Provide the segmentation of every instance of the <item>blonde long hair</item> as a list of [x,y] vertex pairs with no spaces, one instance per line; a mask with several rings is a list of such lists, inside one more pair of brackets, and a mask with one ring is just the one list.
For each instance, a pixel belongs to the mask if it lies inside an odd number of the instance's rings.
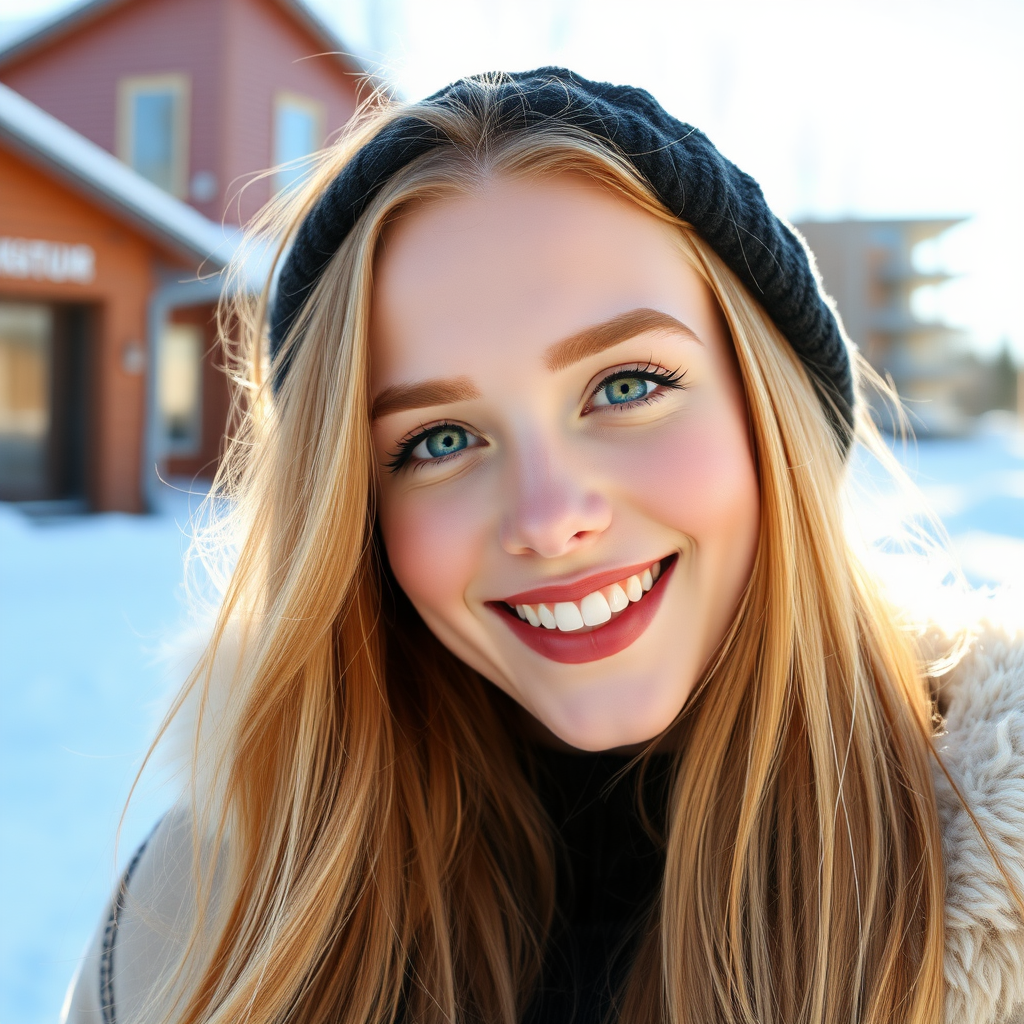
[[395,173],[335,254],[291,333],[290,372],[276,397],[269,387],[263,331],[268,293],[237,301],[226,314],[238,361],[240,425],[216,484],[232,501],[224,535],[239,538],[212,642],[189,685],[205,701],[212,668],[229,632],[239,633],[240,653],[217,755],[217,801],[196,799],[197,829],[225,850],[215,901],[210,863],[200,864],[199,916],[185,959],[189,979],[172,1017],[179,1021],[371,1024],[394,1020],[515,1024],[537,979],[554,900],[554,855],[550,830],[488,684],[434,640],[389,579],[375,531],[374,466],[369,433],[367,324],[377,243],[385,226],[412,203],[463,194],[489,175],[583,174],[678,227],[680,249],[712,289],[728,322],[744,383],[760,481],[761,527],[755,566],[732,626],[675,726],[682,736],[668,808],[664,883],[615,1011],[632,1024],[938,1022],[943,1004],[943,869],[929,757],[933,709],[912,642],[845,539],[842,520],[843,459],[819,397],[796,355],[755,300],[698,234],[666,211],[625,159],[586,134],[555,125],[511,133],[494,119],[483,83],[475,103],[457,111],[418,106],[376,110],[321,159],[303,193],[280,200],[256,228],[286,238],[357,148],[398,114],[413,113],[439,126],[450,141]]

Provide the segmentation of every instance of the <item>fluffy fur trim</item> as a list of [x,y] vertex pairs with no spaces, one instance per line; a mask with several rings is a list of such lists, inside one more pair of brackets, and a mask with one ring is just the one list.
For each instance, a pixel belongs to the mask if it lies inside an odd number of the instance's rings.
[[972,630],[974,636],[966,655],[939,683],[939,700],[944,712],[945,732],[935,741],[938,754],[992,847],[990,853],[963,803],[939,768],[936,772],[936,789],[947,875],[945,973],[947,987],[945,1024],[997,1024],[1024,1019],[1024,926],[1009,883],[1024,897],[1024,634],[1022,609],[998,604]]

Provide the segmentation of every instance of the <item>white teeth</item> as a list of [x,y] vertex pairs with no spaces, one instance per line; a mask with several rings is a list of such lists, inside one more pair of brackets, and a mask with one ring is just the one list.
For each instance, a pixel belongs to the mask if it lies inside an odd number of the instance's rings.
[[612,613],[620,611],[628,606],[629,601],[623,588],[617,583],[600,591],[604,594]]
[[614,614],[622,611],[632,603],[638,602],[660,576],[660,562],[656,562],[641,573],[588,594],[580,602],[558,602],[551,605],[539,603],[535,605],[526,604],[516,605],[515,610],[519,618],[528,622],[531,626],[570,632],[586,626],[597,626],[608,622]]
[[584,623],[580,610],[574,602],[557,602],[554,607],[554,615],[557,626],[560,631],[573,631],[582,627]]
[[585,596],[580,603],[580,610],[584,624],[591,626],[599,625],[610,620],[612,612],[608,602],[601,592],[597,591]]

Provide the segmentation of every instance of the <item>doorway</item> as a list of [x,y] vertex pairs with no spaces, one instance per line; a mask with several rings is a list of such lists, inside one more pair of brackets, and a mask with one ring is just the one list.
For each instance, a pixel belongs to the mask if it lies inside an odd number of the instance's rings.
[[89,340],[92,312],[86,305],[0,300],[0,501],[38,501],[85,498],[87,487]]

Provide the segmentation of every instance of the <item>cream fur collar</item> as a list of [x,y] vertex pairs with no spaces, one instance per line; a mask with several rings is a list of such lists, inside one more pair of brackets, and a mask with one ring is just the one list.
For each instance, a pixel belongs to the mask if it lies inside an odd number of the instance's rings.
[[[1024,896],[1024,632],[1022,611],[1004,601],[1004,607],[993,606],[974,628],[970,649],[954,669],[940,680],[939,696],[945,716],[945,732],[935,743],[946,766],[978,820],[1018,892]],[[935,773],[947,878],[945,976],[947,985],[946,1024],[1006,1024],[1024,1020],[1024,928],[1006,882],[966,811],[939,769]]]

